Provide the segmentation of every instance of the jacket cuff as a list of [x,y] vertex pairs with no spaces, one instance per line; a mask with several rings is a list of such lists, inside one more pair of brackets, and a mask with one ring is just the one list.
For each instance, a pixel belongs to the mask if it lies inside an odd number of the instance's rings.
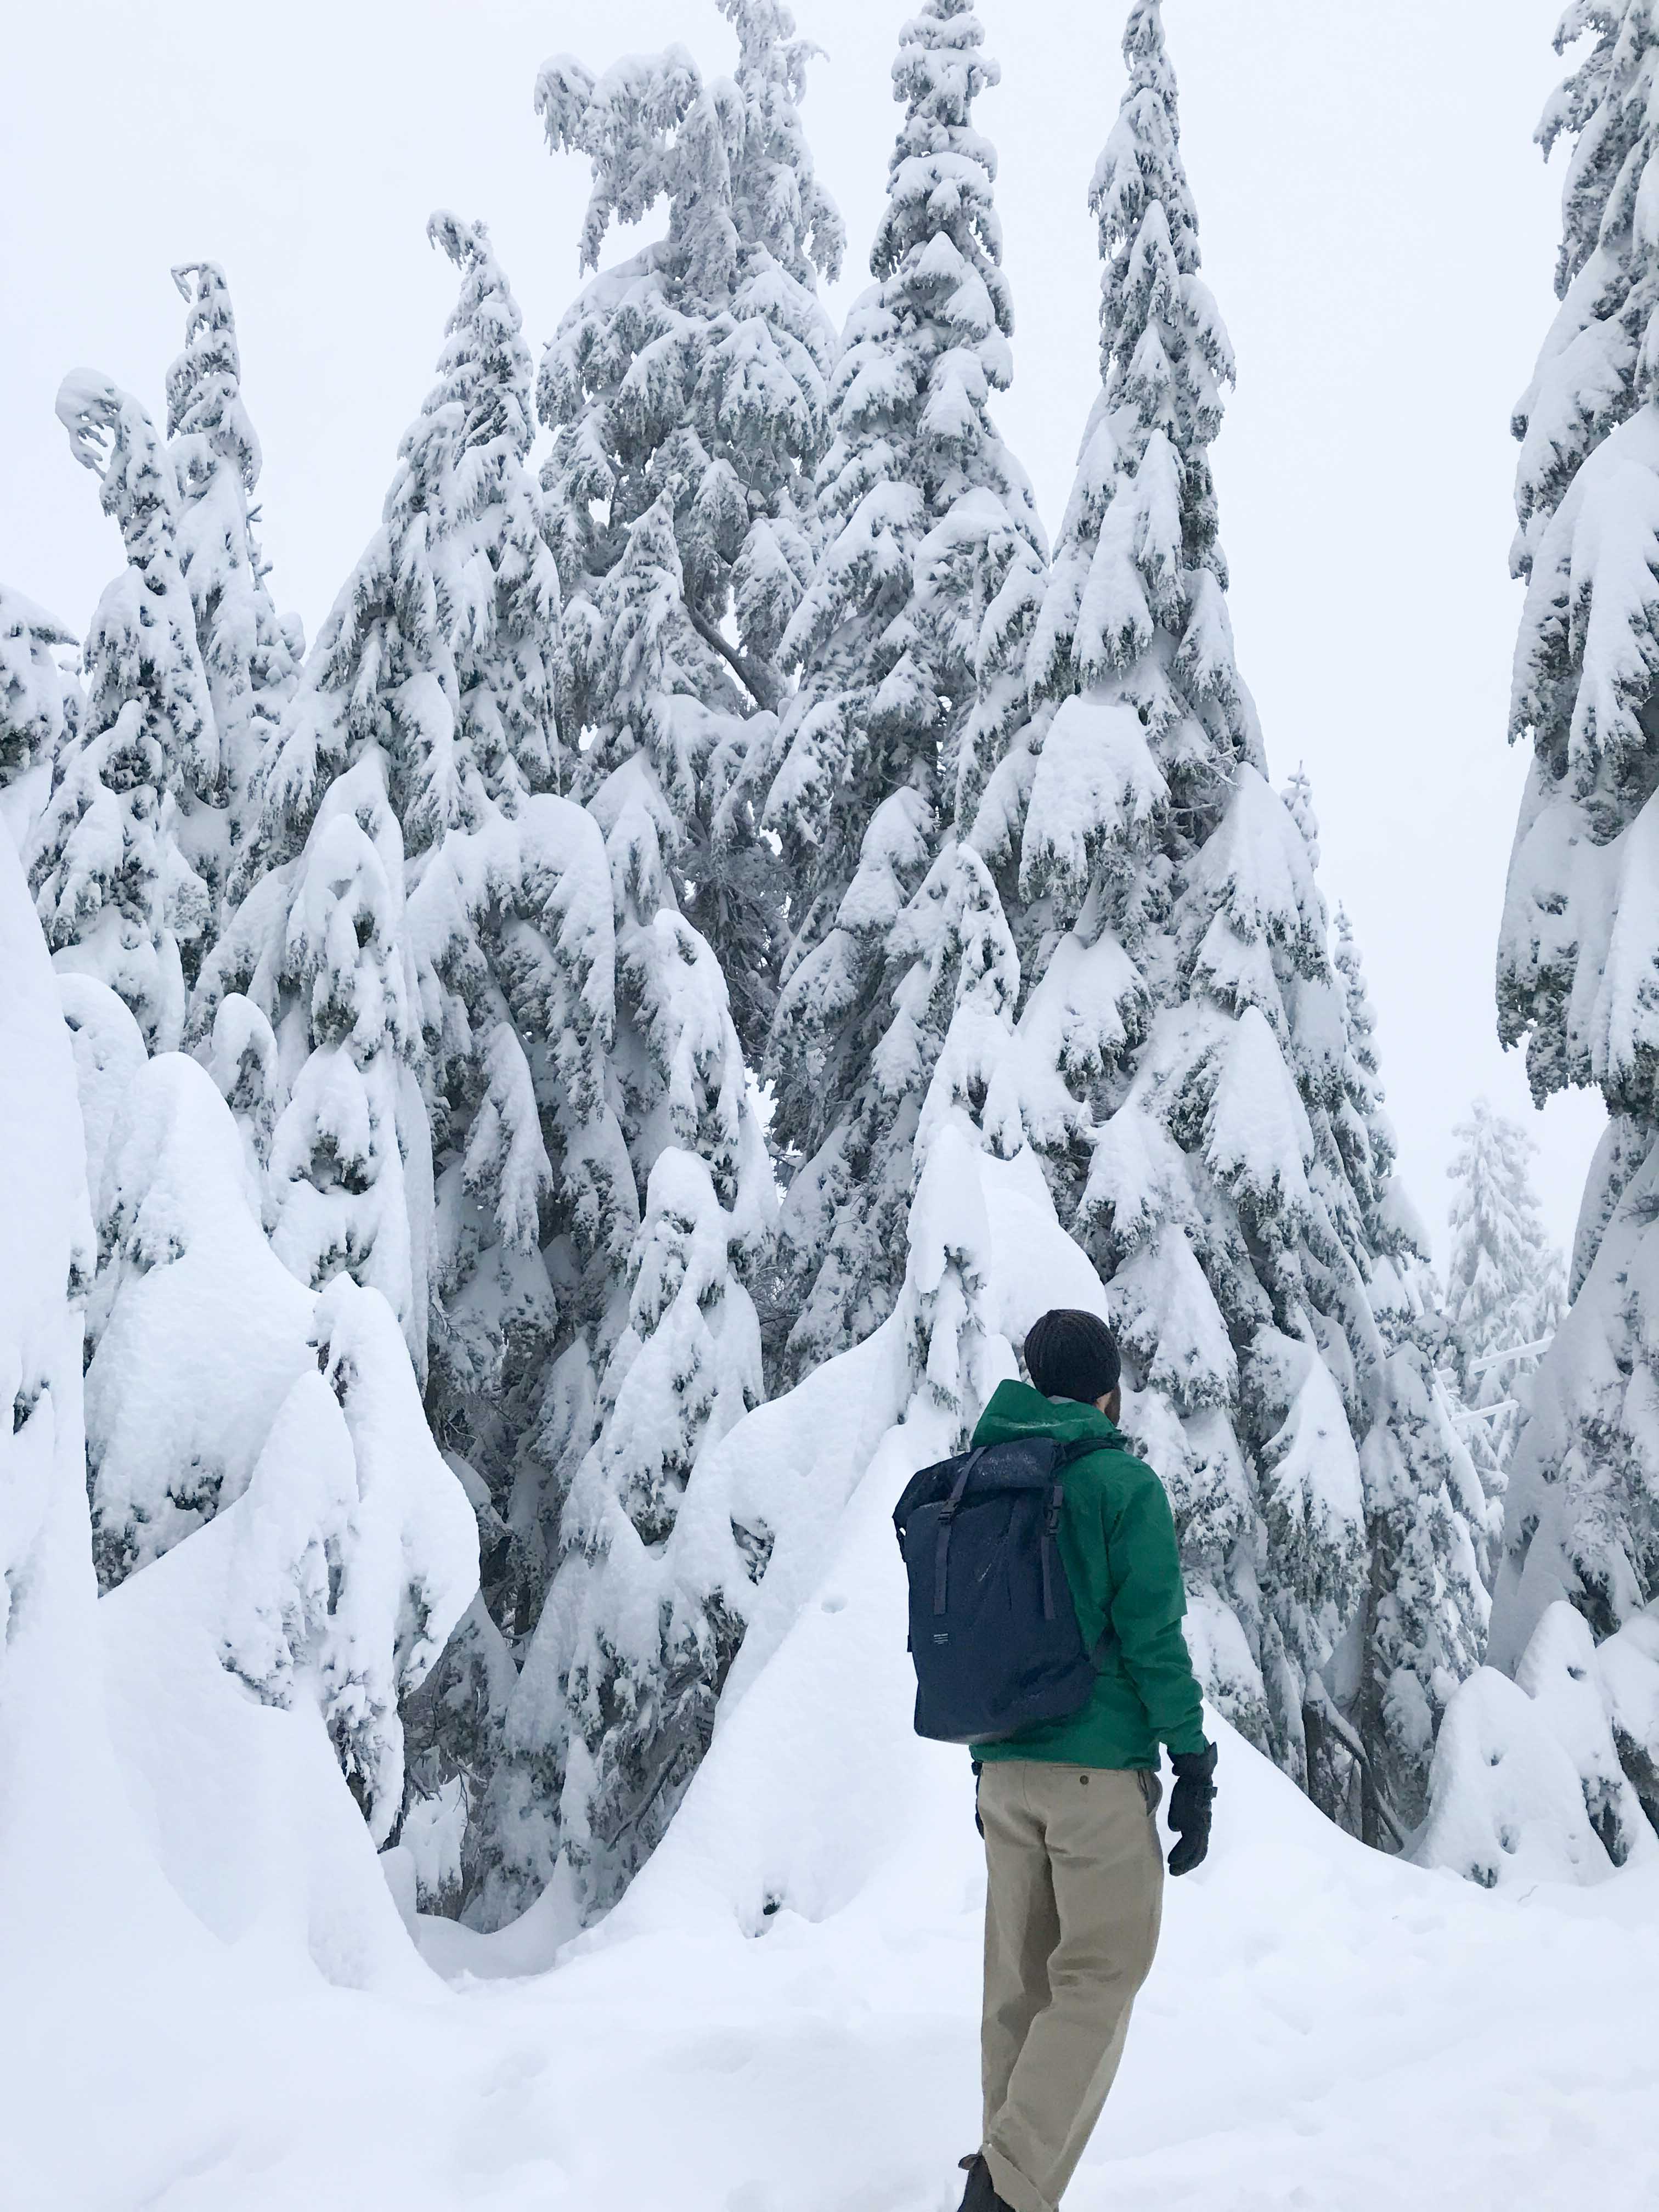
[[1198,1748],[1179,1750],[1170,1747],[1170,1764],[1178,1778],[1199,1778],[1208,1780],[1214,1775],[1218,1759],[1218,1747],[1212,1742],[1200,1737]]

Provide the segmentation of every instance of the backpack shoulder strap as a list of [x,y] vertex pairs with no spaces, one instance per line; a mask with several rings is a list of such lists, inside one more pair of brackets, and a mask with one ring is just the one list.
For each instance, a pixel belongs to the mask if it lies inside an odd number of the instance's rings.
[[965,1485],[966,1476],[985,1449],[958,1454],[917,1470],[910,1478],[894,1510],[892,1518],[901,1549],[904,1546],[906,1527],[911,1516],[921,1506],[935,1503],[943,1503]]
[[969,1452],[963,1460],[945,1504],[940,1508],[935,1541],[933,1613],[942,1617],[947,1609],[949,1553],[954,1521],[975,1469],[985,1455],[988,1447],[980,1447]]

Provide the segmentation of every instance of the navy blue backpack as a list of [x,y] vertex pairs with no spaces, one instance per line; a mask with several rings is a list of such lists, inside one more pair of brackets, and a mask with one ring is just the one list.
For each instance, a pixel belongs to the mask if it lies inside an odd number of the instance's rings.
[[1064,1468],[1070,1462],[1103,1449],[1098,1437],[1066,1442],[1036,1435],[979,1448],[922,1469],[908,1483],[893,1516],[908,1579],[909,1645],[918,1680],[915,1727],[923,1737],[954,1743],[990,1742],[1081,1711],[1097,1680],[1097,1656],[1085,1645],[1057,1540],[1065,1502]]

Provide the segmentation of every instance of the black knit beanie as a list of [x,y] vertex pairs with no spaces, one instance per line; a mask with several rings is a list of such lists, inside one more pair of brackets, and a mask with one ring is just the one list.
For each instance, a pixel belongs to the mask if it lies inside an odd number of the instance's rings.
[[1023,1356],[1034,1388],[1048,1397],[1092,1403],[1119,1387],[1121,1362],[1116,1340],[1106,1324],[1092,1314],[1081,1310],[1059,1309],[1044,1313],[1031,1327],[1025,1339]]

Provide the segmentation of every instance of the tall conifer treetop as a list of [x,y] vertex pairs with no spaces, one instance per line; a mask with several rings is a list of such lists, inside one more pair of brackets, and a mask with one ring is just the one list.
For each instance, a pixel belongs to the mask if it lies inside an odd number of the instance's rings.
[[536,433],[532,365],[519,308],[483,225],[440,210],[428,221],[428,236],[462,273],[461,291],[446,328],[437,381],[424,413],[456,446],[448,463],[455,484],[449,539],[434,575],[444,620],[453,635],[459,709],[459,739],[467,795],[462,815],[471,825],[486,817],[490,801],[511,815],[526,794],[564,786],[569,776],[557,729],[556,627],[562,601],[546,509],[528,461]]
[[806,91],[808,63],[823,51],[796,33],[793,11],[780,0],[716,0],[737,34],[740,54],[733,81],[744,100],[744,123],[739,153],[732,169],[733,206],[738,237],[763,242],[767,252],[798,284],[812,292],[820,273],[831,283],[838,276],[845,249],[845,229],[836,203],[817,179],[799,112]]
[[217,263],[204,262],[174,267],[173,281],[187,304],[185,349],[168,368],[167,383],[169,452],[177,477],[179,560],[195,613],[197,645],[212,702],[224,782],[224,848],[212,873],[216,898],[215,932],[249,870],[257,799],[254,786],[258,763],[297,685],[304,641],[297,617],[278,617],[267,586],[267,571],[254,530],[258,510],[248,504],[261,474],[262,453],[241,393],[240,351],[226,275]]
[[736,76],[706,81],[684,47],[624,59],[599,76],[566,55],[544,66],[535,95],[550,147],[587,155],[594,180],[580,244],[583,267],[594,268],[607,228],[667,202],[668,236],[592,279],[565,316],[543,360],[538,403],[554,443],[544,475],[566,605],[561,646],[572,731],[618,721],[598,598],[629,555],[631,535],[661,501],[674,537],[674,562],[655,564],[682,601],[681,622],[699,641],[675,655],[694,674],[675,713],[698,755],[696,787],[670,854],[678,903],[714,949],[731,983],[733,1014],[747,1052],[758,1057],[775,994],[785,888],[769,844],[759,837],[750,751],[770,751],[773,714],[787,691],[781,641],[810,579],[818,533],[811,477],[824,443],[834,334],[816,295],[816,276],[839,270],[841,221],[815,176],[799,112],[811,49],[778,0],[720,0],[739,40]]
[[428,234],[463,270],[463,287],[439,358],[437,380],[402,440],[381,521],[321,630],[301,686],[260,768],[260,860],[285,860],[303,843],[331,781],[378,748],[409,854],[422,854],[453,828],[477,825],[493,802],[555,781],[554,687],[547,639],[560,600],[538,496],[525,465],[532,434],[529,355],[520,336],[519,311],[489,246],[485,226],[438,214]]
[[[1056,548],[1052,585],[1030,665],[1034,690],[1058,696],[1127,670],[1146,650],[1155,629],[1167,630],[1178,643],[1177,676],[1197,701],[1231,654],[1220,595],[1226,584],[1207,450],[1222,425],[1222,388],[1235,374],[1230,339],[1200,269],[1197,219],[1179,150],[1177,94],[1156,0],[1145,0],[1132,11],[1123,44],[1130,84],[1090,185],[1103,264],[1101,319],[1103,388],[1085,433],[1077,481]],[[1138,698],[1155,740],[1177,712],[1166,672]],[[1241,725],[1244,715],[1237,698],[1218,702]]]
[[100,478],[100,505],[120,527],[129,567],[104,595],[87,649],[94,684],[89,703],[95,721],[124,705],[129,684],[141,686],[145,725],[162,748],[179,787],[206,799],[216,790],[219,769],[216,734],[179,575],[175,490],[153,423],[139,402],[96,372],[82,370],[64,380],[57,407],[76,459]]
[[[963,0],[937,0],[904,26],[892,78],[908,112],[889,165],[889,194],[870,258],[878,283],[851,310],[833,387],[834,437],[818,477],[827,539],[811,587],[785,643],[805,662],[801,690],[783,731],[783,756],[768,799],[768,817],[793,855],[810,861],[818,908],[796,929],[792,963],[827,931],[874,808],[869,794],[911,782],[934,805],[940,748],[947,769],[972,685],[947,680],[917,597],[917,562],[923,538],[961,507],[975,537],[1008,523],[1040,561],[1047,549],[1026,477],[996,434],[986,404],[1012,378],[1012,307],[994,200],[995,149],[972,125],[972,101],[1001,76],[983,49],[983,27]],[[957,695],[941,710],[940,690]]]
[[[957,249],[987,264],[977,270],[1003,337],[1012,331],[1012,295],[1000,266],[1002,235],[991,194],[998,169],[994,148],[972,125],[972,105],[981,92],[1000,82],[1000,65],[983,51],[983,31],[969,0],[931,0],[904,27],[891,73],[895,95],[908,109],[889,163],[890,191],[871,255],[872,273],[882,280],[897,272],[913,248],[927,249],[940,234],[951,234]],[[1008,382],[1012,368],[1005,352],[984,364],[1002,367],[1001,384]],[[927,207],[937,195],[941,205]]]
[[[580,247],[582,267],[593,270],[611,222],[635,222],[665,199],[669,234],[588,285],[565,317],[542,362],[538,404],[556,441],[544,477],[560,526],[559,561],[567,591],[609,572],[623,552],[628,531],[665,490],[671,495],[689,605],[714,651],[725,653],[754,704],[770,708],[781,695],[776,646],[810,568],[812,544],[811,473],[822,443],[833,335],[815,295],[817,274],[837,274],[843,245],[839,216],[815,176],[799,112],[811,45],[795,38],[790,10],[771,0],[720,0],[739,39],[735,78],[706,81],[684,47],[623,59],[598,76],[568,55],[550,60],[538,76],[535,100],[551,149],[586,155],[594,177]],[[735,652],[719,631],[729,608],[738,632]]]
[[[766,815],[792,865],[793,926],[768,1056],[777,1093],[774,1139],[800,1162],[784,1218],[790,1364],[799,1370],[866,1335],[891,1311],[905,1279],[902,1222],[919,1165],[912,1146],[945,1029],[911,1022],[909,976],[918,945],[937,925],[913,900],[933,906],[954,877],[953,828],[983,783],[983,758],[1022,705],[1015,666],[1036,603],[1047,547],[1025,475],[997,433],[988,402],[1011,380],[1012,311],[994,199],[995,151],[972,123],[973,101],[1000,78],[976,15],[958,0],[934,0],[903,27],[892,82],[907,110],[889,166],[889,192],[870,260],[877,283],[853,307],[832,388],[833,438],[817,478],[825,538],[811,586],[784,641],[803,666],[770,768]],[[997,895],[976,857],[948,896],[973,904]]]
[[1124,36],[1128,84],[1090,190],[1103,252],[1102,378],[1025,668],[1038,708],[992,773],[971,838],[1006,882],[1018,850],[1017,938],[1029,963],[1016,1065],[1021,1120],[1046,1164],[1059,1211],[1097,1263],[1125,1352],[1126,1419],[1170,1486],[1183,1547],[1195,1652],[1212,1696],[1338,1819],[1377,1840],[1403,1835],[1419,1809],[1437,1706],[1476,1653],[1482,1601],[1468,1517],[1482,1502],[1429,1358],[1419,1247],[1395,1190],[1352,948],[1346,975],[1334,964],[1307,779],[1275,793],[1231,635],[1209,455],[1234,363],[1224,326],[1200,275],[1196,216],[1180,155],[1176,84],[1154,0],[1136,0]]
[[[1284,843],[1278,804],[1263,812],[1265,759],[1252,702],[1236,667],[1208,450],[1221,424],[1223,386],[1235,373],[1230,341],[1199,267],[1197,216],[1180,154],[1177,92],[1156,0],[1136,0],[1124,33],[1127,88],[1089,189],[1103,255],[1102,385],[1083,434],[1077,472],[1025,665],[1032,696],[1058,703],[993,774],[975,840],[994,862],[1010,844],[1018,852],[1019,935],[1029,957],[1027,1030],[1042,1033],[1073,1091],[1105,1081],[1103,1103],[1115,1103],[1110,1071],[1143,1041],[1158,1005],[1182,1003],[1196,952],[1235,1011],[1254,999],[1270,1012],[1279,993],[1257,957],[1241,965],[1202,914],[1201,884],[1243,892],[1259,915],[1249,935],[1316,974],[1325,919],[1311,920],[1309,854]],[[1047,1114],[1049,1144],[1071,1146],[1079,1186],[1088,1145],[1076,1121]],[[1223,826],[1235,860],[1231,873],[1201,850]],[[1249,872],[1276,849],[1282,863],[1254,888]]]
[[[1091,178],[1089,204],[1097,219],[1104,263],[1101,319],[1103,382],[1137,399],[1180,447],[1208,444],[1218,432],[1223,415],[1219,386],[1232,381],[1234,364],[1230,341],[1212,298],[1201,279],[1198,219],[1179,148],[1178,90],[1164,40],[1159,0],[1143,0],[1131,10],[1122,45],[1130,84]],[[1158,373],[1158,353],[1169,368],[1168,380]]]
[[84,648],[88,696],[82,737],[70,750],[29,848],[29,875],[43,926],[58,963],[112,985],[133,1012],[151,1049],[174,1049],[180,1040],[186,990],[206,945],[224,858],[223,782],[215,718],[198,650],[194,612],[179,565],[177,484],[161,440],[142,404],[98,373],[81,369],[64,380],[57,407],[77,459],[100,476],[101,505],[121,530],[127,564],[101,596]]
[[452,407],[459,410],[459,441],[465,449],[487,449],[501,439],[515,459],[524,459],[535,436],[529,349],[521,335],[522,318],[491,248],[485,224],[464,221],[447,210],[438,210],[428,220],[428,238],[463,274],[462,291],[446,325],[446,341],[438,358],[438,378],[422,413],[435,418]]
[[[554,743],[546,642],[558,602],[554,566],[541,532],[539,495],[523,466],[532,433],[529,356],[518,335],[518,312],[479,226],[439,215],[428,234],[464,271],[433,388],[402,440],[380,525],[338,597],[258,769],[259,822],[238,879],[245,893],[204,969],[191,1009],[191,1036],[240,1115],[264,1179],[265,1220],[280,1258],[318,1287],[342,1271],[385,1291],[403,1328],[417,1373],[426,1379],[434,1210],[425,1012],[406,899],[447,836],[482,825],[550,774]],[[536,1119],[513,1067],[502,1068],[502,1094],[526,1135]]]
[[171,270],[174,283],[188,307],[185,351],[172,363],[167,377],[168,436],[199,436],[207,439],[218,454],[234,464],[245,489],[251,493],[258,481],[264,457],[241,396],[240,350],[225,271],[216,262],[178,264]]

